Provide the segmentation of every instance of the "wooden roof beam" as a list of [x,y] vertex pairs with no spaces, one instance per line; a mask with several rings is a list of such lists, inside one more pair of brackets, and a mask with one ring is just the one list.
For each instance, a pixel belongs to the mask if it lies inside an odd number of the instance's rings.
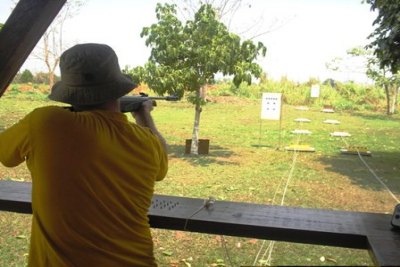
[[10,83],[43,35],[51,23],[57,15],[67,0],[20,0],[0,32],[0,98]]

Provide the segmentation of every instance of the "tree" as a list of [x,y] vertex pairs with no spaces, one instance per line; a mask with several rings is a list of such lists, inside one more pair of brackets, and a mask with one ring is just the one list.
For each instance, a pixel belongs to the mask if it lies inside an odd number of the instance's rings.
[[33,82],[33,75],[30,70],[26,69],[22,72],[22,73],[19,79],[19,82],[22,83],[29,83]]
[[205,86],[213,81],[217,73],[233,76],[233,83],[238,87],[243,81],[250,84],[253,76],[258,77],[262,74],[262,68],[254,62],[259,55],[265,56],[266,48],[262,43],[255,44],[249,40],[241,41],[239,36],[228,31],[226,26],[218,20],[214,9],[208,4],[202,5],[196,13],[193,20],[189,20],[184,24],[177,18],[176,5],[172,4],[157,4],[156,11],[157,23],[143,29],[140,37],[146,37],[146,45],[151,47],[151,54],[149,60],[144,67],[135,70],[143,73],[142,79],[155,91],[160,94],[168,93],[177,95],[181,97],[188,91],[188,100],[195,105],[195,115],[192,138],[191,154],[198,154],[198,142],[200,118],[202,107],[205,103]]
[[3,28],[4,24],[2,23],[0,23],[0,30]]
[[389,69],[379,64],[379,60],[376,58],[371,58],[368,63],[367,75],[376,82],[376,84],[384,89],[386,97],[387,107],[386,111],[387,115],[391,115],[395,113],[398,102],[398,95],[400,84],[400,72],[397,72],[397,74],[393,74]]
[[58,65],[61,54],[64,50],[63,28],[66,20],[71,18],[76,15],[81,7],[85,2],[84,0],[68,0],[64,5],[62,9],[49,28],[44,34],[42,38],[41,45],[36,49],[34,53],[34,57],[40,60],[45,63],[47,69],[48,77],[48,82],[50,89],[55,82],[55,71]]
[[395,74],[400,71],[400,21],[399,17],[400,11],[400,1],[396,0],[365,0],[366,3],[371,4],[371,10],[373,11],[378,10],[378,15],[373,24],[377,26],[369,38],[374,39],[367,47],[374,50],[374,54],[378,60],[381,67],[388,69]]
[[397,72],[397,74],[393,74],[388,67],[382,66],[379,59],[374,55],[372,50],[368,49],[358,48],[353,48],[347,52],[351,55],[360,57],[365,57],[367,61],[367,69],[366,73],[368,77],[375,81],[376,84],[384,89],[387,103],[386,107],[386,111],[387,115],[395,114],[398,100],[398,92],[400,84],[400,72]]
[[[230,28],[238,14],[238,11],[248,9],[255,9],[251,3],[245,3],[241,0],[173,0],[172,2],[178,7],[180,15],[186,20],[193,17],[202,5],[211,5],[214,9],[219,20],[225,24],[230,31]],[[269,22],[269,25],[264,25],[264,18],[262,15],[248,19],[245,24],[242,21],[236,31],[240,37],[248,36],[245,39],[254,39],[258,37],[272,32],[286,25],[291,18],[281,18],[283,17],[275,18]]]
[[187,21],[189,18],[194,17],[194,15],[199,9],[203,5],[212,5],[217,16],[220,20],[226,17],[230,21],[242,4],[242,0],[203,0],[199,1],[193,0],[174,0],[173,2]]
[[[36,73],[35,74],[33,80],[34,83],[39,84],[49,84],[49,79],[48,81],[49,76],[48,73],[44,72],[38,72]],[[59,81],[60,79],[60,77],[56,75],[54,75],[54,81]]]
[[400,21],[399,17],[400,11],[400,2],[397,0],[388,0],[384,1],[380,0],[365,0],[366,3],[371,4],[371,11],[378,11],[378,15],[372,24],[377,26],[374,31],[370,34],[369,38],[374,40],[365,48],[372,49],[375,57],[370,59],[368,73],[375,81],[385,89],[387,100],[387,114],[393,114],[396,108],[398,99],[398,91],[400,84]]
[[[382,66],[379,59],[375,55],[372,49],[361,47],[354,47],[347,51],[348,58],[344,59],[339,58],[335,58],[332,62],[326,65],[331,69],[337,71],[348,68],[348,66],[354,66],[354,61],[351,59],[359,59],[358,62],[361,63],[358,67],[364,69],[367,76],[375,82],[375,84],[383,88],[385,92],[386,100],[387,104],[386,109],[386,113],[389,115],[395,114],[396,110],[398,98],[398,89],[400,85],[400,78],[399,71],[397,74],[393,74],[388,67]],[[345,63],[345,61],[351,62],[352,64]]]

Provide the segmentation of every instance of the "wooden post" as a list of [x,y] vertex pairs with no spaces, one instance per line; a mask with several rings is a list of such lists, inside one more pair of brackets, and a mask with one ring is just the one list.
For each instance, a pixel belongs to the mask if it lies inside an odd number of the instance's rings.
[[66,0],[20,0],[10,16],[7,20],[0,32],[0,98],[18,71],[34,48],[53,20],[57,15],[64,4],[65,4]]

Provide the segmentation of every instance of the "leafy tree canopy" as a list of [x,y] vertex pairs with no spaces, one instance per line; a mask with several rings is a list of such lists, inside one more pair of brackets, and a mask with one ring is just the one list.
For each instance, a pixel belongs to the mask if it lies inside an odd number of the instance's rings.
[[20,77],[20,82],[23,83],[28,83],[33,82],[33,75],[30,70],[26,69],[22,72],[22,73]]
[[176,6],[172,4],[157,4],[156,11],[157,23],[143,29],[140,37],[147,37],[146,45],[151,47],[151,55],[145,67],[136,69],[136,73],[142,73],[143,79],[152,89],[161,94],[167,93],[182,96],[185,91],[196,92],[203,86],[213,81],[215,74],[232,75],[234,84],[238,87],[241,82],[251,83],[252,76],[259,77],[262,73],[262,68],[254,61],[260,55],[265,56],[266,48],[262,43],[255,44],[249,40],[241,42],[240,37],[234,33],[230,33],[225,25],[219,21],[215,12],[211,5],[202,5],[192,20],[187,21],[185,25],[177,18]]
[[368,37],[374,40],[367,46],[373,49],[376,56],[379,60],[381,68],[385,67],[390,69],[392,73],[397,73],[400,69],[400,0],[365,0],[366,3],[371,4],[371,10],[378,10],[378,15],[373,24],[377,26],[373,33]]

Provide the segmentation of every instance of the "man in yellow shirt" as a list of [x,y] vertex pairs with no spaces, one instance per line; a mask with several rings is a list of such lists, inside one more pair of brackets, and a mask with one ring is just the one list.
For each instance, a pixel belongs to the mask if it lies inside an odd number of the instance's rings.
[[72,108],[50,106],[36,109],[20,121],[0,134],[0,162],[9,167],[17,166],[25,160],[32,177],[32,203],[33,213],[31,239],[29,258],[29,266],[156,266],[153,251],[153,246],[147,214],[153,194],[155,181],[163,180],[167,172],[168,164],[165,140],[156,128],[150,113],[153,107],[150,101],[145,102],[140,110],[134,113],[136,124],[128,122],[126,115],[120,112],[119,98],[132,90],[135,86],[120,70],[116,54],[109,46],[100,44],[82,44],[75,46],[64,52],[60,59],[61,81],[55,84],[49,98],[56,101],[70,104]]

